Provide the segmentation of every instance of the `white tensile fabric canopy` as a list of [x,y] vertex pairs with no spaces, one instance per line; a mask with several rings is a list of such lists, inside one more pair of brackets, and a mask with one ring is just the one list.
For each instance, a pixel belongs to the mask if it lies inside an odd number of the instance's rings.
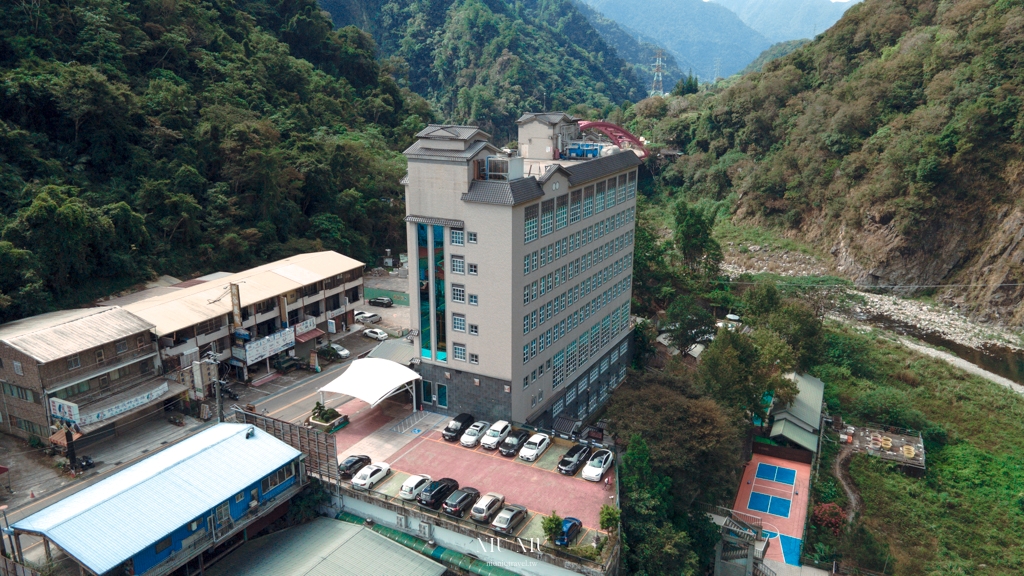
[[413,394],[413,382],[420,379],[420,374],[396,362],[381,358],[365,358],[353,361],[346,371],[324,387],[319,391],[349,395],[364,401],[373,407],[387,398],[406,390]]

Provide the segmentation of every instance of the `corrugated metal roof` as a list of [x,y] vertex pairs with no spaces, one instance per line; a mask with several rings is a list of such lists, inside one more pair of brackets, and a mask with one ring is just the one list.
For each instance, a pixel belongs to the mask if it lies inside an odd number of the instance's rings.
[[818,446],[818,436],[815,434],[804,429],[792,422],[784,420],[781,421],[777,420],[774,424],[770,433],[770,437],[783,437],[812,452],[817,452]]
[[573,186],[623,171],[631,167],[641,164],[640,158],[630,151],[623,151],[618,153],[585,162],[563,167],[570,173],[569,182]]
[[441,576],[445,571],[444,566],[364,527],[328,518],[319,518],[314,521],[277,532],[247,543],[204,572],[209,576],[391,576]]
[[431,142],[428,140],[418,140],[403,152],[407,157],[417,159],[439,160],[448,161],[467,161],[486,148],[497,154],[498,149],[484,140],[479,140],[470,144],[465,150],[460,150],[437,148],[430,147]]
[[799,393],[790,405],[775,408],[772,414],[776,420],[789,418],[799,420],[808,430],[815,431],[819,429],[822,407],[824,384],[821,380],[807,374],[800,374],[792,373],[786,376],[798,384]]
[[[299,456],[300,452],[259,429],[246,424],[223,423],[198,433],[15,523],[13,528],[44,535],[95,573],[102,574],[233,496],[258,480]],[[252,438],[245,438],[250,428],[255,432]]]
[[231,298],[228,292],[230,283],[238,283],[240,287],[241,305],[247,306],[363,266],[361,262],[332,251],[297,255],[199,285],[125,305],[125,309],[155,325],[155,332],[161,336],[228,313],[231,309]]
[[408,215],[405,219],[407,222],[446,226],[452,228],[465,228],[464,221],[460,220],[412,215]]
[[0,325],[0,341],[30,356],[40,363],[51,362],[93,348],[124,339],[133,335],[151,330],[153,324],[119,307],[105,306],[101,307],[60,311],[35,316]]
[[409,366],[412,360],[418,357],[415,346],[410,342],[404,339],[390,339],[382,342],[369,352],[367,358],[381,358],[393,361],[404,366]]
[[461,199],[466,202],[494,204],[512,206],[540,198],[544,196],[544,190],[533,176],[510,181],[472,181],[468,192],[462,195]]
[[549,125],[555,125],[564,120],[570,122],[578,121],[579,119],[564,112],[548,112],[544,113],[525,113],[515,122],[518,124],[522,124],[532,120],[536,120]]
[[441,125],[431,124],[416,134],[416,138],[454,140],[467,140],[479,135],[488,140],[491,136],[475,126],[455,125]]

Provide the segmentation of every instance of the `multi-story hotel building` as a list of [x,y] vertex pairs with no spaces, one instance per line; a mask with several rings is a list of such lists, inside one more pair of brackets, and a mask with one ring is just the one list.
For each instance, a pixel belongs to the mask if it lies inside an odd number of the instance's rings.
[[423,408],[448,413],[469,412],[485,420],[505,419],[547,427],[560,415],[583,417],[594,412],[623,377],[631,354],[630,303],[638,155],[605,142],[582,138],[577,119],[562,113],[527,114],[519,119],[519,153],[500,150],[488,142],[489,135],[472,126],[428,126],[406,152],[409,175],[405,178],[410,274],[411,323],[420,355],[418,370],[424,378],[416,398]]

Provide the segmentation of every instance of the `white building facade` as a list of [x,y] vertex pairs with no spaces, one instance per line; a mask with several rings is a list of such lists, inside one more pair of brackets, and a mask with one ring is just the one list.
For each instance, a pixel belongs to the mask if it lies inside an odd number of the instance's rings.
[[521,156],[510,155],[489,144],[487,134],[468,126],[428,126],[407,151],[409,173],[405,180],[410,271],[411,324],[421,358],[417,369],[424,378],[416,399],[425,409],[454,414],[466,411],[483,420],[503,419],[549,428],[556,417],[584,418],[595,412],[624,377],[631,353],[632,333],[629,327],[637,171],[640,160],[632,151],[622,151],[606,142],[584,142],[574,118],[561,113],[528,114],[519,119]]

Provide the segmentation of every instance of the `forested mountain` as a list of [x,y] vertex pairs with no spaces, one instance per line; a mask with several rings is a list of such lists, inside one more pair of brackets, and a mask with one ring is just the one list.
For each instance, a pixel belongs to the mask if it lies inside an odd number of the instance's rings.
[[655,58],[658,50],[662,50],[663,58],[663,87],[665,92],[670,92],[677,82],[687,74],[687,70],[693,70],[693,65],[686,62],[679,62],[673,54],[638,32],[623,26],[608,18],[587,5],[581,0],[575,0],[575,4],[607,44],[614,47],[620,57],[630,64],[640,81],[648,88],[652,88]]
[[57,306],[75,305],[150,277],[153,272],[186,275],[215,268],[231,269],[312,249],[336,249],[365,260],[387,247],[403,247],[399,180],[405,168],[399,151],[433,115],[425,100],[400,87],[386,66],[379,65],[371,37],[353,28],[334,31],[313,0],[284,3],[259,1],[179,0],[175,2],[57,1],[40,0],[7,5],[0,29],[0,320],[16,318]]
[[713,81],[717,65],[719,76],[726,77],[740,71],[772,44],[761,34],[742,22],[737,15],[721,5],[701,0],[649,0],[639,3],[616,0],[584,0],[594,9],[623,26],[640,31],[646,36],[669,49],[679,62],[693,67],[693,72],[704,81]]
[[330,13],[338,26],[354,25],[371,32],[386,56],[399,56],[406,62],[411,89],[429,99],[449,122],[478,124],[500,141],[516,138],[514,120],[525,111],[568,109],[576,104],[601,109],[646,97],[648,87],[633,73],[633,68],[619,57],[570,0],[525,0],[512,3],[498,0],[321,0],[321,6]]
[[780,42],[774,44],[763,52],[740,73],[745,74],[751,72],[761,72],[766,64],[772,61],[787,55],[810,42],[810,39],[803,39],[791,40]]
[[826,30],[839,20],[845,11],[860,0],[833,2],[829,0],[712,0],[737,14],[743,22],[773,42],[779,42],[804,38],[810,39]]
[[1019,1],[975,0],[935,3],[928,0],[868,0],[851,8],[836,25],[813,42],[722,89],[632,107],[627,125],[688,153],[663,171],[665,185],[692,196],[735,201],[733,220],[779,226],[786,234],[806,238],[834,256],[838,272],[867,285],[898,286],[902,292],[931,293],[965,304],[984,318],[993,314],[1018,325],[1024,322],[1024,241],[1024,160],[1020,157],[1024,140],[1024,8]]

